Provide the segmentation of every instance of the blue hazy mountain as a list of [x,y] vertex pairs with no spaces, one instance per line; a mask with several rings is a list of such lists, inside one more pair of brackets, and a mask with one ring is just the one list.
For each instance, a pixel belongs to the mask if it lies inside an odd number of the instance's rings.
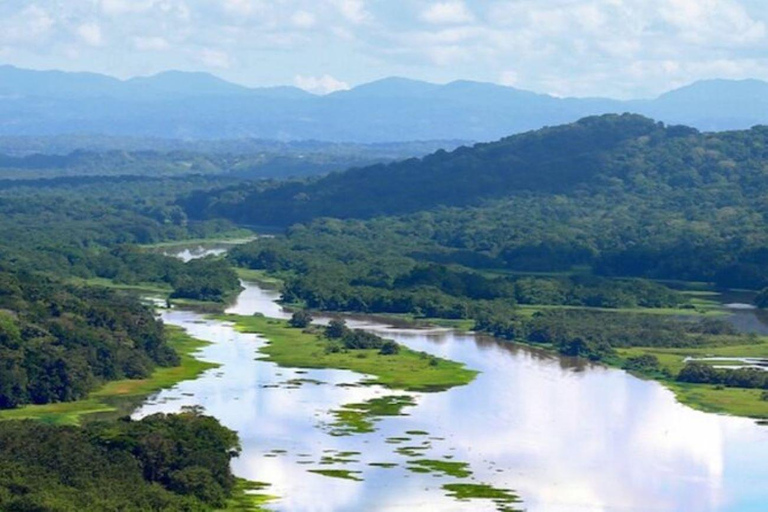
[[757,80],[711,80],[698,82],[649,100],[621,101],[602,98],[561,98],[499,85],[462,80],[442,85],[395,77],[388,78],[324,96],[317,96],[294,87],[250,88],[228,82],[210,74],[173,71],[124,81],[98,74],[24,70],[10,66],[0,66],[0,134],[37,136],[71,134],[94,134],[120,136],[207,139],[252,137],[264,139],[369,142],[452,139],[485,141],[524,131],[571,122],[589,115],[630,112],[642,114],[672,124],[684,124],[711,131],[748,128],[757,124],[768,124],[768,83]]

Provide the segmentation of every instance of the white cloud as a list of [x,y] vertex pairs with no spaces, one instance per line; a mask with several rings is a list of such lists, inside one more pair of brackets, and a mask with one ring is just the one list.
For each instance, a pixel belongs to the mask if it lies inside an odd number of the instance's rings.
[[12,44],[29,42],[36,43],[49,34],[54,26],[55,22],[50,13],[46,10],[36,5],[31,5],[22,10],[17,14],[6,19],[0,28],[0,41]]
[[362,23],[370,19],[370,13],[366,10],[364,0],[333,0],[333,2],[344,18],[353,23],[358,24]]
[[101,0],[100,5],[103,12],[108,15],[115,16],[131,13],[139,13],[147,11],[151,9],[155,6],[156,2],[155,0]]
[[205,48],[199,52],[198,56],[200,61],[206,66],[210,68],[227,69],[232,66],[232,60],[229,54],[223,51],[217,50],[210,48]]
[[96,23],[86,23],[79,26],[76,31],[78,35],[85,44],[96,47],[103,45],[103,37],[100,25]]
[[474,20],[474,16],[467,7],[463,1],[459,0],[450,0],[452,1],[434,3],[427,7],[421,14],[421,19],[427,23],[436,24],[459,24],[470,23]]
[[327,94],[338,91],[347,90],[351,87],[346,83],[335,78],[327,74],[318,77],[312,76],[297,75],[294,80],[296,86],[309,92],[317,94]]
[[170,48],[170,43],[162,37],[150,36],[148,37],[133,37],[133,44],[136,49],[140,51],[163,51]]
[[304,29],[311,28],[316,25],[316,19],[314,15],[307,11],[301,10],[294,13],[291,18],[291,24],[296,27]]

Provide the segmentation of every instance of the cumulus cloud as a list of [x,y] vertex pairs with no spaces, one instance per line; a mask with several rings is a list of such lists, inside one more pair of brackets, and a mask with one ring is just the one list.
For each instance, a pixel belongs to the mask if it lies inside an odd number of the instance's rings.
[[469,10],[464,2],[460,0],[454,0],[446,2],[440,2],[429,5],[421,14],[421,19],[427,23],[436,24],[458,24],[469,23],[474,20],[474,16]]
[[346,83],[337,79],[332,76],[326,74],[321,76],[311,76],[297,75],[294,79],[294,83],[297,87],[316,94],[327,94],[338,91],[347,90],[351,87]]
[[90,46],[101,46],[103,42],[103,37],[101,27],[96,23],[85,23],[77,27],[77,33],[84,43]]
[[763,0],[471,0],[320,0],[81,0],[1,0],[0,5],[0,51],[4,61],[21,66],[90,70],[125,76],[155,72],[168,68],[221,70],[226,77],[258,86],[300,81],[308,89],[323,92],[346,86],[332,75],[357,83],[393,74],[442,82],[460,78],[500,82],[538,91],[564,95],[652,96],[673,86],[699,79],[716,77],[768,79],[768,11]]
[[366,10],[364,0],[332,0],[341,14],[349,21],[357,24],[362,23],[370,19],[370,13]]
[[291,17],[291,24],[295,27],[304,29],[311,28],[316,25],[316,20],[315,16],[311,13],[305,10],[301,10],[294,13]]
[[31,5],[6,18],[0,27],[0,40],[10,44],[30,42],[39,42],[40,39],[48,35],[56,22],[48,11],[36,5]]

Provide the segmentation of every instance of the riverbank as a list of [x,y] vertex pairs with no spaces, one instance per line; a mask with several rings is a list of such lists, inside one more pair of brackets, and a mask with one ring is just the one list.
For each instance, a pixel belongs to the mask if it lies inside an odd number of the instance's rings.
[[97,415],[100,417],[111,414],[129,414],[135,406],[153,393],[173,386],[182,381],[195,378],[207,370],[218,366],[198,359],[192,355],[209,343],[191,337],[182,328],[167,326],[169,345],[180,355],[180,366],[165,368],[158,367],[147,379],[110,381],[84,399],[76,401],[41,405],[30,405],[19,408],[0,411],[0,420],[16,420],[31,419],[53,424],[78,425],[89,416]]
[[259,350],[266,359],[284,367],[345,369],[371,376],[365,383],[382,385],[389,388],[413,391],[441,391],[453,387],[469,384],[475,377],[478,372],[466,368],[463,364],[427,355],[402,346],[397,354],[382,355],[376,350],[357,350],[345,352],[326,352],[327,343],[317,334],[290,327],[286,321],[257,316],[217,315],[215,318],[233,323],[239,332],[259,334],[265,337],[270,343]]
[[719,385],[681,383],[668,375],[676,376],[685,365],[685,358],[727,357],[732,358],[745,357],[768,358],[768,338],[757,338],[755,342],[742,345],[718,346],[695,348],[656,348],[636,347],[617,350],[618,358],[614,361],[606,361],[610,366],[622,368],[628,358],[648,355],[656,357],[659,362],[659,371],[651,373],[631,372],[639,377],[654,379],[673,391],[678,401],[697,410],[760,419],[768,419],[768,401],[761,399],[765,390],[726,387]]

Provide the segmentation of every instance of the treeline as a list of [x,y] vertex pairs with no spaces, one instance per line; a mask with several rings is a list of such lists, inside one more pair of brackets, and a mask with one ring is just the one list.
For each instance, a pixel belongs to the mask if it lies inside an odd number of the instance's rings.
[[0,509],[7,512],[49,511],[53,512],[106,511],[141,512],[151,511],[178,512],[207,511],[222,508],[232,493],[235,481],[230,469],[230,460],[239,453],[239,444],[236,434],[222,426],[213,418],[204,416],[194,410],[175,415],[153,415],[136,422],[128,419],[105,423],[90,423],[84,427],[63,427],[34,422],[0,421]]
[[220,302],[240,289],[236,274],[225,263],[209,260],[185,264],[173,258],[139,251],[134,245],[192,238],[204,238],[233,228],[232,224],[226,221],[195,222],[189,220],[179,206],[172,204],[178,195],[192,188],[212,186],[218,182],[194,177],[187,181],[122,178],[115,179],[81,179],[31,187],[17,186],[0,191],[0,257],[10,268],[35,272],[46,272],[60,277],[107,278],[124,284],[155,283],[171,286],[174,297]]
[[290,225],[298,222],[310,223],[321,217],[373,219],[367,223],[389,232],[383,236],[417,234],[423,259],[472,267],[541,272],[568,271],[583,265],[600,275],[714,282],[723,287],[758,289],[768,286],[768,204],[764,200],[768,187],[765,163],[768,159],[768,127],[757,127],[746,131],[704,134],[686,127],[666,127],[643,117],[607,115],[515,136],[495,142],[388,165],[348,171],[317,180],[270,186],[236,187],[197,192],[180,203],[193,218],[223,218],[255,225]]
[[684,306],[688,300],[679,293],[656,283],[636,279],[618,280],[585,275],[538,277],[526,277],[421,260],[423,253],[419,247],[430,243],[409,232],[401,233],[392,228],[376,230],[384,221],[369,226],[328,220],[289,230],[287,236],[259,240],[233,249],[228,257],[237,265],[287,274],[282,298],[287,302],[301,302],[311,309],[373,313],[409,313],[421,316],[451,318],[470,318],[483,308],[479,301],[502,302],[508,304],[579,306],[609,308],[651,308]]
[[221,302],[231,297],[240,290],[239,280],[235,271],[226,261],[210,257],[183,262],[175,258],[142,250],[134,246],[120,246],[107,252],[101,252],[84,261],[86,269],[91,275],[112,280],[117,283],[132,285],[150,283],[164,284],[172,287],[171,297],[206,301]]
[[685,321],[676,318],[651,315],[610,313],[590,311],[547,311],[535,313],[531,318],[504,311],[489,310],[479,314],[473,329],[504,339],[528,343],[550,345],[563,355],[582,357],[599,360],[614,356],[616,348],[639,347],[660,347],[671,348],[698,347],[710,345],[716,338],[719,344],[743,342],[743,336],[738,335],[733,325],[724,320],[708,318]]
[[768,389],[768,371],[752,368],[724,369],[717,369],[708,364],[701,362],[688,362],[680,372],[676,379],[679,381],[689,383],[721,385],[727,387],[732,387],[756,389]]
[[92,390],[104,382],[126,378],[137,379],[148,376],[156,366],[175,366],[179,357],[167,343],[162,323],[155,319],[153,312],[134,298],[103,289],[66,286],[37,274],[1,272],[0,277],[0,408],[11,408],[26,404],[40,404],[71,401],[83,398]]

